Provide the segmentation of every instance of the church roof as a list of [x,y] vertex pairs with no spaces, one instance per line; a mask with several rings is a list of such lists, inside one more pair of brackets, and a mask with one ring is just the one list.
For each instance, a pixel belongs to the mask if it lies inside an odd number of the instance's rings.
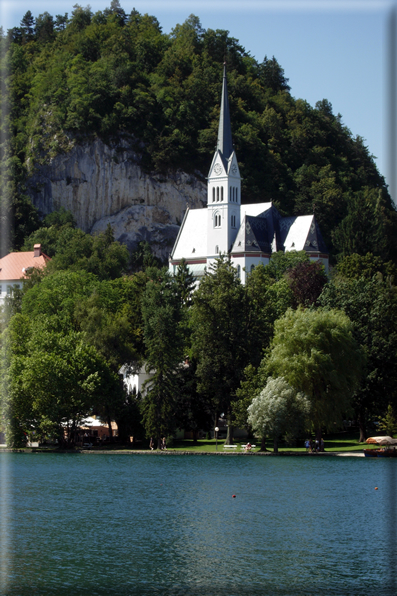
[[323,239],[314,215],[281,218],[279,222],[280,235],[280,239],[286,251],[297,250],[295,251],[305,250],[308,252],[316,252],[326,253],[328,252]]
[[303,250],[310,253],[328,253],[314,215],[282,218],[276,208],[270,203],[241,205],[242,222],[232,248],[232,253],[248,252],[260,252],[268,254],[281,250],[289,251],[294,250],[298,251]]
[[224,65],[223,78],[222,94],[220,114],[218,133],[217,148],[221,153],[224,160],[228,161],[233,152],[233,149],[230,114],[228,96],[226,74],[226,65]]
[[268,219],[246,215],[243,219],[238,233],[232,249],[232,253],[241,252],[258,252],[258,250],[265,253],[271,253],[271,247],[268,241]]
[[206,232],[207,226],[207,209],[194,209],[192,210],[188,208],[183,221],[171,255],[171,259],[179,260],[183,258],[188,259],[201,258],[206,258],[207,250],[207,236]]

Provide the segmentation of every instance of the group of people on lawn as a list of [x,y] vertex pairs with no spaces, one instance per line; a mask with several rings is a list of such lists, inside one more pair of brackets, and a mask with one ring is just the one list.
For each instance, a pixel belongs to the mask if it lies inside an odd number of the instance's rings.
[[[166,438],[165,436],[161,439],[160,444],[160,448],[161,450],[165,450],[167,449],[166,444]],[[150,437],[150,439],[149,446],[151,450],[154,450],[155,444],[153,437]]]
[[313,443],[313,439],[306,439],[305,443],[306,451],[307,452],[323,452],[324,450],[324,442],[322,437],[320,441],[317,438]]

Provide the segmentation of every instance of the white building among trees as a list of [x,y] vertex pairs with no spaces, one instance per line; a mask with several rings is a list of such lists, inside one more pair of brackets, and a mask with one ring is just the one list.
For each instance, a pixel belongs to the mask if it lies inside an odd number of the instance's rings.
[[328,271],[328,253],[314,215],[282,217],[272,202],[249,204],[241,204],[241,178],[238,164],[232,141],[226,74],[226,67],[224,66],[222,95],[217,146],[208,175],[207,194],[207,209],[187,209],[170,257],[169,268],[174,274],[182,259],[185,259],[190,270],[198,280],[203,276],[207,267],[222,254],[228,255],[236,268],[243,284],[247,275],[259,263],[268,264],[272,253],[279,251],[298,251],[305,250],[312,261],[321,261]]

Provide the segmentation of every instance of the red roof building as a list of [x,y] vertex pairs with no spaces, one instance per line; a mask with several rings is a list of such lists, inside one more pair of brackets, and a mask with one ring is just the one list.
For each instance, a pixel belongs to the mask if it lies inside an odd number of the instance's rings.
[[23,252],[13,252],[0,259],[0,304],[4,301],[5,296],[9,293],[14,286],[21,289],[23,280],[30,271],[34,268],[40,269],[45,267],[50,258],[41,251],[41,244],[36,244],[33,251]]

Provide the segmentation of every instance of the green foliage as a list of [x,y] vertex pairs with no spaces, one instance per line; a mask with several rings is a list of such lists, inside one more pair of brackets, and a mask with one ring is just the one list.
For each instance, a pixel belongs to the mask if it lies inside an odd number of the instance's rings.
[[3,385],[2,403],[7,425],[7,442],[11,445],[16,443],[19,428],[26,432],[33,430],[39,435],[51,432],[63,438],[63,428],[67,429],[70,437],[83,417],[87,416],[95,404],[96,396],[110,383],[114,392],[118,379],[112,375],[93,347],[87,345],[82,334],[72,330],[66,333],[56,323],[56,317],[48,317],[44,315],[37,319],[30,320],[25,316],[16,314],[12,319],[3,339],[3,355],[8,362],[5,381]]
[[342,309],[352,322],[352,330],[354,338],[364,351],[366,355],[366,364],[362,381],[355,393],[353,403],[360,425],[361,439],[365,441],[366,427],[366,422],[374,416],[380,415],[384,410],[388,402],[397,403],[396,387],[397,379],[397,295],[395,287],[391,286],[389,281],[383,281],[375,276],[368,280],[363,276],[358,279],[342,280],[337,279],[326,286],[320,299],[320,304],[329,308]]
[[145,241],[141,241],[136,248],[131,255],[131,262],[132,270],[135,272],[143,270],[144,271],[149,268],[161,268],[162,264],[160,260],[153,253],[149,243]]
[[289,252],[279,251],[272,254],[269,263],[266,267],[266,271],[269,276],[270,277],[277,281],[281,279],[285,274],[288,271],[301,263],[309,263],[310,261],[309,257],[306,251],[302,250],[303,251],[287,251]]
[[[61,152],[69,150],[74,143],[99,136],[107,143],[127,142],[137,153],[142,166],[151,171],[185,170],[205,173],[217,139],[222,64],[226,55],[233,137],[243,180],[242,195],[247,202],[273,200],[284,214],[305,214],[314,212],[332,256],[372,252],[386,261],[397,258],[396,212],[384,181],[361,138],[353,137],[327,100],[322,100],[313,108],[306,102],[292,97],[282,68],[274,57],[259,63],[225,30],[203,29],[198,18],[192,14],[183,24],[177,24],[170,35],[163,34],[156,18],[133,10],[128,16],[116,1],[109,8],[93,14],[89,7],[75,6],[71,16],[41,14],[33,22],[31,13],[26,13],[19,28],[12,29],[6,42],[3,62],[10,64],[10,75],[2,75],[8,93],[3,100],[11,106],[10,120],[5,119],[2,126],[10,143],[1,156],[8,204],[15,210],[13,244],[20,247],[25,235],[38,227],[35,210],[26,206],[26,217],[19,217],[20,205],[26,203],[26,181],[36,168]],[[34,194],[35,188],[28,188],[29,196]]]
[[121,276],[127,269],[130,259],[127,247],[114,240],[113,232],[109,224],[106,231],[93,236],[85,233],[81,230],[75,228],[75,223],[72,215],[64,210],[49,215],[44,221],[44,226],[37,230],[25,240],[23,250],[31,251],[35,243],[40,243],[45,254],[52,258],[45,269],[48,273],[64,270],[71,270],[76,271],[83,270],[93,274],[102,279],[115,279]]
[[352,334],[352,323],[342,311],[332,310],[304,310],[300,308],[295,311],[290,310],[276,322],[272,347],[266,362],[267,372],[274,377],[284,377],[287,382],[298,391],[302,392],[310,399],[311,409],[310,417],[315,429],[330,428],[334,424],[340,424],[343,414],[347,412],[351,404],[353,394],[359,385],[361,379],[363,360],[363,354]]
[[252,403],[248,408],[248,421],[254,431],[258,432],[261,437],[268,436],[274,438],[274,451],[278,452],[278,439],[282,434],[287,440],[287,442],[292,442],[304,428],[310,412],[310,402],[303,393],[299,393],[287,383],[283,377],[277,378],[269,378],[265,386],[258,396],[253,399]]
[[280,253],[277,253],[276,259],[279,263],[271,268],[269,265],[265,267],[260,263],[249,275],[244,289],[246,294],[247,308],[247,341],[249,345],[250,362],[253,366],[258,367],[263,357],[264,350],[268,347],[273,336],[275,322],[292,304],[293,294],[285,278],[275,281],[274,274],[281,269],[280,264]]
[[[191,318],[192,331],[192,352],[197,360],[198,391],[205,394],[212,402],[213,409],[216,414],[225,413],[228,420],[228,429],[231,430],[231,402],[236,399],[236,391],[242,378],[244,368],[248,363],[248,350],[246,328],[247,315],[246,310],[245,292],[237,276],[236,270],[229,261],[222,259],[217,259],[205,276],[194,296]],[[231,440],[233,436],[228,436],[227,441]]]
[[378,427],[379,431],[385,431],[386,435],[392,437],[397,430],[397,424],[396,419],[394,415],[393,408],[391,404],[389,404],[386,412],[385,416],[380,418]]
[[393,280],[396,278],[396,265],[389,261],[388,263],[384,263],[381,258],[370,253],[362,255],[353,252],[353,254],[346,256],[338,262],[336,269],[338,276],[346,280],[357,280],[363,277],[367,280],[371,280],[375,274],[380,274]]
[[142,311],[144,323],[144,340],[146,348],[146,370],[151,372],[152,376],[146,383],[146,394],[142,402],[143,422],[147,436],[154,436],[159,441],[162,436],[174,433],[176,421],[174,415],[176,399],[177,383],[176,372],[183,358],[183,344],[181,334],[181,305],[175,282],[169,275],[167,271],[163,271],[160,278],[148,281],[142,303]]

